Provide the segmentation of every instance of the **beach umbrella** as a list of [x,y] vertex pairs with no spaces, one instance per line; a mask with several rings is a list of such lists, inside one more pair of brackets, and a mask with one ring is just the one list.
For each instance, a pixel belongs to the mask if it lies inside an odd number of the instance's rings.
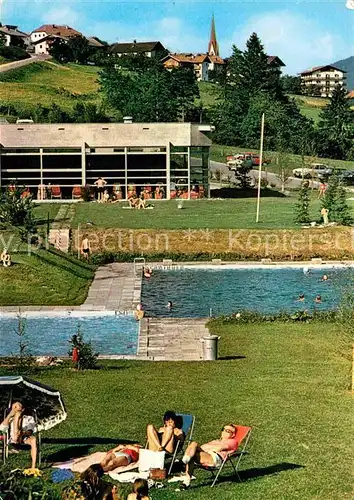
[[11,407],[12,403],[16,401],[20,401],[26,409],[25,413],[36,412],[37,431],[48,430],[65,420],[67,415],[64,404],[62,400],[60,392],[50,387],[22,376],[2,376],[0,379],[0,409],[2,412],[7,408]]

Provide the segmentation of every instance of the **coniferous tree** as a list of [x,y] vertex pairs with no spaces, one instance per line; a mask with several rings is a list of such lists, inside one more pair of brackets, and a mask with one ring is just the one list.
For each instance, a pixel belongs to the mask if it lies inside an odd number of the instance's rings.
[[323,110],[320,115],[320,121],[318,127],[318,149],[321,156],[341,159],[350,158],[349,155],[352,151],[353,146],[354,126],[354,114],[350,108],[350,103],[346,96],[346,90],[338,84],[334,89],[328,105]]
[[328,217],[331,222],[336,222],[342,225],[349,225],[354,221],[350,213],[350,210],[346,200],[346,193],[343,185],[340,181],[337,173],[335,172],[330,178],[328,184],[324,197],[322,201],[322,206],[328,210]]
[[296,209],[295,222],[300,223],[309,223],[310,221],[309,209],[310,201],[310,190],[308,181],[304,181],[301,186],[298,201],[296,205]]

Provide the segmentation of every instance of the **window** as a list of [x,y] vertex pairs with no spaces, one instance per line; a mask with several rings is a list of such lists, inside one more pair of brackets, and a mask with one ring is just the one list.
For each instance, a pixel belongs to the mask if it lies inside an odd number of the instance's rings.
[[42,44],[40,44],[39,48],[42,48]]

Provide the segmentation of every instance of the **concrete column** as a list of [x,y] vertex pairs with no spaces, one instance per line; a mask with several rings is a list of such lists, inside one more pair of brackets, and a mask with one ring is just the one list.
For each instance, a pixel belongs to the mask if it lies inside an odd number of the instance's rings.
[[187,155],[188,161],[188,200],[190,200],[190,194],[191,176],[191,148],[192,147],[188,146],[188,157]]
[[170,183],[171,179],[170,166],[170,142],[168,142],[166,149],[166,199],[170,200]]
[[125,158],[125,195],[124,199],[127,200],[128,198],[128,177],[128,148],[126,147],[124,148]]
[[81,159],[82,177],[82,186],[85,186],[86,184],[86,143],[83,143],[81,147]]

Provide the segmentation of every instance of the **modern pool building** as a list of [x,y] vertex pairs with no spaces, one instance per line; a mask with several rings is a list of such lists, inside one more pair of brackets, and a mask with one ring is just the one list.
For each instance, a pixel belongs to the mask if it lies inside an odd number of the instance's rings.
[[119,198],[127,199],[130,193],[146,190],[151,193],[151,197],[169,199],[177,197],[192,198],[207,197],[209,192],[208,178],[210,139],[207,134],[213,128],[209,125],[186,123],[127,123],[81,124],[36,124],[32,123],[2,124],[0,130],[0,186],[7,185],[14,181],[26,186],[36,199],[42,199],[47,196],[48,190],[39,189],[39,185],[50,189],[55,198],[71,198],[75,188],[93,184],[99,177],[103,177],[107,182],[108,191],[120,193]]

